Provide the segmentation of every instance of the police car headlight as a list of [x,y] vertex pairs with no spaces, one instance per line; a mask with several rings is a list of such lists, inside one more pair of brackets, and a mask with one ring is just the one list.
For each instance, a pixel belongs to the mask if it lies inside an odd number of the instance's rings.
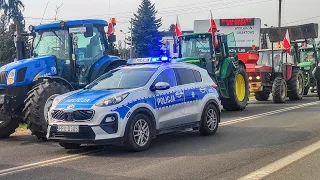
[[125,93],[123,94],[109,98],[103,99],[97,103],[96,102],[96,106],[102,107],[114,105],[118,104],[124,100],[129,94],[130,93]]
[[15,80],[16,69],[14,69],[10,71],[7,78],[7,85],[11,85],[12,84],[16,81]]
[[59,103],[60,102],[60,98],[56,97],[56,99],[55,97],[52,103],[52,106],[50,107],[56,107]]

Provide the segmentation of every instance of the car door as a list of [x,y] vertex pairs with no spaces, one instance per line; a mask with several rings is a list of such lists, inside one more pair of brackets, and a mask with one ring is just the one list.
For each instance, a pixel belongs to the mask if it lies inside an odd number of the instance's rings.
[[183,121],[184,115],[183,111],[184,99],[184,93],[182,89],[178,86],[177,87],[177,82],[174,70],[169,68],[162,71],[157,77],[153,83],[154,85],[158,82],[167,82],[171,87],[167,90],[159,90],[154,92],[156,107],[156,111],[159,123],[159,127],[160,129],[164,129],[172,127],[179,125]]
[[201,83],[197,82],[199,81],[199,77],[196,78],[195,74],[193,69],[183,68],[176,68],[175,71],[177,75],[178,83],[178,84],[184,91],[185,103],[183,107],[184,118],[183,122],[184,124],[191,123],[197,121],[197,119],[199,111],[199,104],[200,92],[201,94],[204,90],[206,90],[201,87]]

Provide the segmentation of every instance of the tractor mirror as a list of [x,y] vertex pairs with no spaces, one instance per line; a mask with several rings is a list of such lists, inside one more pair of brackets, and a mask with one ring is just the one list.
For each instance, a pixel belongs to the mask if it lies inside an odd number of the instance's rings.
[[221,42],[224,43],[228,43],[228,40],[227,35],[222,35],[221,38]]
[[92,37],[93,35],[93,25],[91,24],[92,25],[87,25],[86,28],[86,32],[84,33],[84,37],[88,38],[86,37]]

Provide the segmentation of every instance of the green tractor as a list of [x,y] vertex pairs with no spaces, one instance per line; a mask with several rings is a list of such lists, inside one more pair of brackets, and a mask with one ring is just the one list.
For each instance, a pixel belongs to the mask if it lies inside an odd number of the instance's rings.
[[303,72],[305,81],[304,91],[304,95],[308,95],[310,89],[311,93],[313,93],[316,91],[317,87],[316,80],[312,72],[316,67],[317,63],[319,60],[320,47],[317,47],[314,45],[310,47],[300,47],[299,50],[299,56],[300,62],[298,65]]
[[[193,33],[191,34],[185,34],[178,37],[179,53],[179,57],[174,61],[179,62],[191,63],[206,69],[218,86],[222,104],[225,110],[232,111],[237,111],[245,109],[248,103],[249,95],[248,77],[246,71],[246,65],[240,60],[238,58],[236,50],[231,49],[230,47],[235,47],[235,39],[233,33],[226,35],[222,34],[212,35],[212,33]],[[214,48],[214,42],[218,45]]]

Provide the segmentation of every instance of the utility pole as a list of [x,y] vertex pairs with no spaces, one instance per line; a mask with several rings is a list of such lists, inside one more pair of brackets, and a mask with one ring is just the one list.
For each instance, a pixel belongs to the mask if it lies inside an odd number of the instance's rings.
[[282,7],[282,0],[279,0],[279,9],[278,22],[278,26],[280,29],[281,25],[281,21]]
[[58,12],[61,7],[65,2],[56,7],[55,21],[57,21],[58,16]]
[[131,33],[130,37],[131,36],[130,50],[130,58],[134,57],[133,56],[133,39],[132,34],[133,28],[132,30],[133,26],[133,21],[132,18],[130,23],[131,23],[130,35]]

